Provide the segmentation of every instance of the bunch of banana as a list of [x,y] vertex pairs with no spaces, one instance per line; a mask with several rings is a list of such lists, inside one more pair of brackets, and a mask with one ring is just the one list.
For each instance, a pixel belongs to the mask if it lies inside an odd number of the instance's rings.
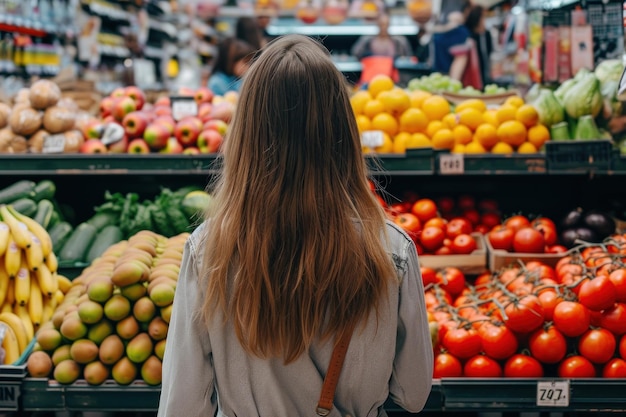
[[63,301],[64,295],[72,285],[68,278],[57,274],[58,262],[52,248],[52,242],[46,230],[34,220],[15,211],[11,206],[0,205],[0,327],[4,328],[4,338],[1,344],[5,351],[4,364],[14,363],[24,351],[38,329],[42,324],[50,320],[57,305]]

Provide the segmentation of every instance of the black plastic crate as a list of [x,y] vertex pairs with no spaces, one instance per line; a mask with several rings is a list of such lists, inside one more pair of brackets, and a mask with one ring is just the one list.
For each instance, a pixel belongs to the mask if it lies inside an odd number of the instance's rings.
[[607,171],[610,169],[613,156],[612,150],[613,146],[611,140],[574,140],[570,141],[550,141],[545,144],[547,168],[549,173],[556,172],[577,172],[600,171]]

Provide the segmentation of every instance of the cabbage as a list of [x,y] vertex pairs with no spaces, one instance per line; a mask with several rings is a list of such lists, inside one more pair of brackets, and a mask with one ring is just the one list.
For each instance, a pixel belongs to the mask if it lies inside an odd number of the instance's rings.
[[573,78],[565,81],[554,91],[555,98],[556,97],[563,106],[564,103],[564,97],[568,90],[572,88],[576,83],[578,81]]
[[615,59],[613,60],[606,60],[599,63],[594,72],[599,81],[603,84],[610,81],[616,81],[618,84],[624,70],[624,66],[621,59]]
[[592,73],[588,73],[580,78],[565,94],[563,100],[565,109],[568,115],[573,118],[579,118],[585,115],[591,115],[595,118],[599,114],[603,107],[603,98],[600,91],[600,83],[596,76]]
[[600,139],[601,135],[593,118],[591,115],[584,115],[579,119],[574,137],[574,139],[583,140],[593,140]]
[[551,90],[543,88],[541,88],[536,98],[532,103],[539,115],[540,123],[548,127],[549,127],[564,120],[564,112],[563,108]]

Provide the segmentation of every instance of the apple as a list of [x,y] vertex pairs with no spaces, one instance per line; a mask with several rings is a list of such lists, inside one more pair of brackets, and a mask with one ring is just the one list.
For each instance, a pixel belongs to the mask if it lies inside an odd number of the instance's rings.
[[119,88],[116,88],[111,92],[110,97],[115,98],[120,98],[126,96],[125,89],[126,88],[121,87],[117,87]]
[[137,107],[135,102],[132,98],[128,97],[123,97],[116,100],[113,107],[112,114],[117,121],[120,122],[123,120],[126,115],[137,110]]
[[107,145],[107,150],[108,148],[109,153],[114,153],[118,154],[123,153],[127,153],[129,145],[129,139],[127,135],[125,134],[121,140],[117,142]]
[[201,119],[204,123],[211,119],[210,118],[211,112],[213,107],[211,103],[200,103],[198,107],[198,112],[197,117]]
[[174,135],[181,145],[185,147],[191,146],[195,146],[197,141],[198,136],[202,129],[202,121],[196,117],[185,117],[177,123],[174,133]]
[[205,87],[201,87],[195,91],[194,98],[197,104],[199,105],[203,103],[210,103],[213,98],[214,94],[209,88]]
[[128,114],[123,118],[122,125],[124,129],[127,136],[132,139],[140,137],[143,137],[143,134],[149,123],[149,120],[147,115],[141,112],[136,111]]
[[110,115],[108,116],[107,116],[102,119],[102,123],[106,125],[106,124],[111,123],[118,123],[117,120],[112,116],[114,115]]
[[170,106],[155,105],[153,111],[156,116],[170,115],[172,114],[172,110]]
[[228,124],[225,122],[221,120],[217,119],[213,119],[206,122],[203,127],[203,130],[209,129],[216,130],[220,135],[225,136],[227,132],[228,128]]
[[202,153],[216,153],[218,152],[223,141],[223,138],[221,134],[215,130],[211,129],[207,129],[202,131],[198,137],[197,144],[198,147]]
[[176,126],[176,122],[171,116],[165,115],[164,116],[160,116],[154,119],[152,123],[156,124],[160,124],[166,127],[170,133],[170,136],[174,134],[174,131]]
[[211,114],[211,119],[218,119],[228,123],[231,119],[233,115],[235,109],[235,105],[228,101],[223,101],[217,104],[214,104]]
[[162,106],[169,107],[171,106],[171,102],[169,97],[167,96],[161,96],[155,101],[154,106]]
[[183,147],[178,141],[175,137],[170,137],[167,142],[167,145],[162,149],[158,152],[165,154],[180,154],[182,153],[184,149]]
[[229,91],[224,94],[224,100],[229,102],[233,104],[237,104],[239,96],[239,93],[235,91]]
[[135,86],[129,86],[124,89],[125,96],[132,98],[136,104],[137,110],[141,110],[145,103],[146,99],[145,95],[141,89]]
[[146,127],[143,134],[143,138],[151,150],[161,150],[166,146],[171,134],[167,127],[161,124],[156,123],[152,123]]
[[105,145],[98,139],[89,139],[83,143],[80,147],[79,152],[87,154],[106,153],[108,151]]
[[180,87],[178,91],[178,95],[181,96],[189,96],[193,97],[195,94],[194,90],[190,88],[186,87]]
[[101,100],[99,108],[100,108],[100,114],[103,118],[108,116],[112,114],[113,106],[115,102],[115,99],[111,97],[106,97]]
[[184,154],[191,155],[195,155],[200,154],[200,150],[196,147],[187,147],[189,148],[185,148],[182,153]]
[[104,128],[104,124],[100,120],[94,119],[90,119],[77,126],[82,132],[85,139],[100,138],[102,134]]
[[132,154],[146,154],[150,153],[150,148],[146,142],[146,141],[140,138],[138,138],[133,140],[128,143],[127,152],[127,153]]

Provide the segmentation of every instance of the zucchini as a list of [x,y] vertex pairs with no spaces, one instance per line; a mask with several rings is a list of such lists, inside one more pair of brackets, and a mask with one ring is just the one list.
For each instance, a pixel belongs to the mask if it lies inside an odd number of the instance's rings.
[[119,215],[115,213],[108,211],[103,211],[97,213],[86,222],[95,227],[99,231],[110,225],[116,225],[119,219]]
[[22,180],[15,183],[4,189],[0,190],[0,204],[8,204],[13,202],[21,198],[31,198],[35,196],[34,189],[36,185],[33,181],[26,180]]
[[82,223],[76,227],[69,237],[67,241],[63,246],[59,254],[59,261],[70,263],[74,263],[83,262],[88,251],[97,234],[97,231],[95,227],[87,223]]
[[51,199],[54,197],[56,190],[56,186],[52,181],[46,180],[41,180],[34,188],[34,194],[33,199],[38,202],[44,199]]
[[59,254],[61,249],[71,234],[73,230],[72,226],[66,222],[59,222],[49,229],[49,233],[52,243],[53,250]]
[[100,231],[90,247],[85,260],[90,264],[103,253],[112,245],[121,241],[123,237],[121,229],[115,225],[110,225],[105,227]]
[[51,217],[48,226],[48,228],[51,228],[58,224],[62,221],[60,216],[58,212],[55,207],[55,210],[52,211]]
[[34,215],[33,219],[38,223],[44,228],[46,229],[49,227],[54,211],[54,206],[51,200],[43,199],[38,202],[36,214]]
[[36,214],[37,210],[37,203],[31,199],[25,198],[21,198],[9,204],[18,212],[23,215],[32,218]]

